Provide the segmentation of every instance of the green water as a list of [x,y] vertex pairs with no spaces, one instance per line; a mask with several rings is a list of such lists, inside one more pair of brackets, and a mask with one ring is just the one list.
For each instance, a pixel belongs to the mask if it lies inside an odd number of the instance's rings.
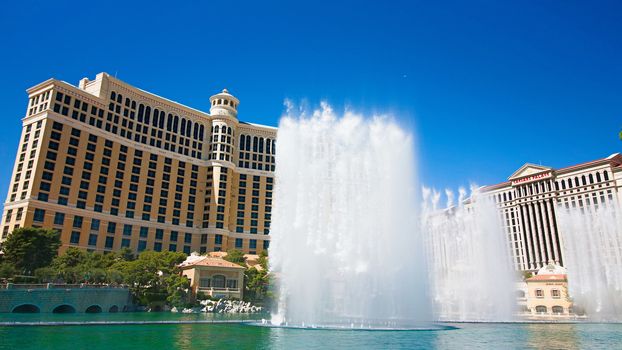
[[[622,324],[455,324],[460,329],[436,331],[359,331],[305,330],[261,327],[242,324],[157,324],[149,325],[40,326],[0,327],[0,349],[185,349],[609,349],[622,349]],[[0,315],[0,321],[83,321],[120,320],[143,321],[180,320],[210,320],[213,316],[207,315],[178,315],[167,313],[128,313],[112,315]]]

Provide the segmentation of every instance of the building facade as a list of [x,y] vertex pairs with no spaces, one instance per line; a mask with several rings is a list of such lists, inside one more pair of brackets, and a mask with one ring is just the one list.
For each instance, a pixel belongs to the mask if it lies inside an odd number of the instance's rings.
[[608,157],[560,169],[554,169],[550,167],[527,163],[509,177],[507,182],[484,187],[480,190],[494,199],[501,214],[516,269],[526,271],[535,271],[552,263],[564,266],[563,234],[558,227],[558,218],[556,211],[560,208],[580,208],[597,207],[603,205],[617,205],[622,203],[622,155],[617,153]]
[[241,122],[237,117],[239,100],[225,90],[210,97],[210,113],[194,109],[136,88],[105,73],[99,73],[94,80],[82,79],[77,87],[52,78],[27,90],[29,97],[16,159],[2,218],[2,241],[17,227],[49,227],[59,231],[62,243],[61,251],[71,246],[102,252],[128,247],[136,251],[149,250],[159,251],[206,252],[237,248],[247,253],[256,254],[269,247],[277,128]]

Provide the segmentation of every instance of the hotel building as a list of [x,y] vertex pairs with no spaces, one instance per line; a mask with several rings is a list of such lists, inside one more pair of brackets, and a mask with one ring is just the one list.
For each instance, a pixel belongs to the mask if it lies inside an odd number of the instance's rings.
[[606,205],[618,205],[622,203],[622,155],[617,153],[608,157],[585,163],[559,169],[533,164],[525,164],[507,179],[508,181],[495,185],[482,187],[481,191],[494,199],[501,213],[514,261],[515,269],[526,271],[535,271],[546,266],[551,262],[564,266],[563,234],[558,228],[556,211],[560,208],[585,208]]
[[246,253],[256,254],[269,247],[276,141],[276,128],[242,122],[237,119],[238,100],[226,90],[210,97],[210,113],[197,110],[136,88],[105,73],[99,73],[94,80],[82,79],[77,87],[55,79],[45,81],[27,90],[29,97],[16,159],[2,218],[2,241],[17,227],[43,227],[59,230],[62,243],[61,251],[71,246],[94,251],[114,251],[126,246],[139,252],[144,250],[194,252],[202,253],[236,248]]

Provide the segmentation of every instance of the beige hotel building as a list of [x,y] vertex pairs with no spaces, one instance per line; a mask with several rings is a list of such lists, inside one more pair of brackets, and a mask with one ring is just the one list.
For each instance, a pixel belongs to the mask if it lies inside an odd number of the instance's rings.
[[608,157],[560,169],[527,163],[509,177],[508,181],[495,185],[482,187],[481,191],[493,197],[501,213],[513,257],[515,270],[535,271],[548,265],[549,261],[564,267],[563,234],[558,228],[556,211],[560,208],[583,208],[622,204],[622,155],[617,153]]
[[211,97],[209,113],[188,107],[134,87],[105,73],[99,73],[94,80],[82,79],[77,87],[52,78],[27,90],[29,99],[2,219],[2,241],[17,227],[44,227],[60,231],[63,250],[71,246],[99,252],[114,251],[126,246],[138,252],[143,250],[193,252],[225,251],[234,247],[252,255],[269,247],[275,159],[276,128],[242,122],[237,119],[238,99],[225,90]]

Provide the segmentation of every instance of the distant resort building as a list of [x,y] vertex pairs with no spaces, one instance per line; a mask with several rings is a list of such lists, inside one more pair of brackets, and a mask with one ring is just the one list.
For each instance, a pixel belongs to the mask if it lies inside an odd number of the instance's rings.
[[76,86],[54,79],[47,80],[29,89],[26,112],[22,120],[22,132],[2,218],[0,243],[17,227],[41,227],[59,230],[62,243],[61,252],[71,247],[100,252],[114,251],[127,247],[137,252],[145,250],[191,252],[225,251],[233,248],[256,255],[269,246],[277,128],[238,121],[238,99],[225,90],[209,98],[210,113],[192,108],[142,90],[104,73],[99,73],[93,81],[85,78]]
[[534,164],[525,164],[508,178],[506,182],[481,188],[482,192],[492,197],[501,213],[505,229],[508,236],[515,269],[525,271],[535,271],[544,267],[550,262],[564,267],[563,233],[559,229],[556,208],[585,208],[606,205],[619,205],[622,201],[622,154],[616,153],[608,157],[560,169]]
[[568,286],[566,269],[560,266],[551,263],[542,268],[533,276],[526,279],[525,281],[527,288],[527,309],[531,314],[538,315],[569,315],[573,313],[572,306],[572,302],[568,294]]

